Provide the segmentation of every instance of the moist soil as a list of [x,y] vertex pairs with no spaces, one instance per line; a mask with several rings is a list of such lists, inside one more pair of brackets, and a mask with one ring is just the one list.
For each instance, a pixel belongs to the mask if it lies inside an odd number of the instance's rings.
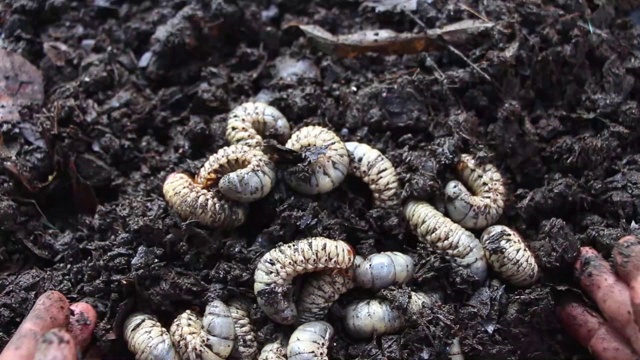
[[[360,343],[347,337],[339,318],[348,302],[376,295],[358,288],[346,293],[335,303],[327,319],[337,328],[330,354],[334,359],[446,359],[451,340],[459,336],[466,359],[552,359],[589,358],[589,354],[563,332],[553,306],[564,293],[580,294],[572,266],[580,245],[593,246],[608,258],[613,241],[635,230],[640,210],[639,85],[634,80],[640,70],[639,32],[623,3],[616,8],[587,1],[403,1],[415,10],[378,10],[359,1],[133,1],[14,0],[2,4],[2,46],[19,54],[43,72],[45,99],[43,105],[22,107],[19,120],[1,122],[3,167],[0,171],[0,346],[4,346],[39,295],[54,288],[73,301],[89,301],[100,315],[91,351],[108,359],[133,359],[122,337],[122,322],[135,310],[153,313],[167,326],[184,309],[202,310],[211,298],[245,297],[253,302],[251,314],[260,348],[278,332],[291,332],[294,328],[274,325],[254,302],[252,275],[259,257],[277,244],[316,235],[349,241],[361,255],[394,249],[411,255],[417,263],[416,277],[407,287],[417,291],[441,291],[445,302],[410,320],[403,331]],[[527,288],[514,288],[494,274],[479,288],[465,281],[451,265],[418,242],[405,223],[401,208],[374,209],[369,188],[352,176],[332,192],[314,197],[297,194],[280,178],[268,196],[251,204],[248,220],[236,230],[207,229],[192,222],[183,223],[168,209],[161,192],[165,177],[173,171],[196,172],[208,156],[227,144],[225,137],[226,115],[237,104],[253,100],[267,101],[285,115],[294,130],[304,125],[322,125],[336,132],[343,140],[364,142],[382,151],[395,165],[401,181],[403,199],[424,199],[442,209],[443,186],[456,176],[454,166],[461,153],[473,153],[497,166],[507,181],[508,200],[500,223],[519,231],[527,241],[543,271],[540,283]],[[337,35],[368,29],[390,29],[400,32],[418,33],[466,19],[494,21],[496,26],[473,35],[454,48],[408,55],[365,54],[348,59],[319,51],[293,23],[317,25]],[[398,306],[406,305],[407,289],[398,288],[383,292]]]

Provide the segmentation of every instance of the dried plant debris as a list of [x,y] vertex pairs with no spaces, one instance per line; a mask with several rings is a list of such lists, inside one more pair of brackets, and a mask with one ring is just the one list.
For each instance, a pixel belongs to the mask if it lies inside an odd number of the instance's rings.
[[0,122],[7,121],[16,121],[20,120],[19,110],[23,106],[29,104],[41,104],[44,100],[43,77],[39,69],[18,54],[4,49],[0,49]]
[[316,25],[297,25],[322,52],[338,56],[350,58],[370,52],[388,55],[416,54],[416,53],[437,51],[446,48],[445,42],[453,45],[465,41],[466,37],[475,33],[480,30],[492,27],[494,23],[475,20],[466,20],[438,29],[433,29],[426,32],[417,34],[407,33],[401,33],[388,29],[366,30],[344,35],[335,35]]

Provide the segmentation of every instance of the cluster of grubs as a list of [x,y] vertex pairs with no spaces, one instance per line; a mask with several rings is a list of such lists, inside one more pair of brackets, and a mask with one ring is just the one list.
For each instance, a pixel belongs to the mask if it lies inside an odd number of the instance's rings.
[[[455,264],[468,271],[476,282],[484,283],[490,267],[505,280],[516,286],[529,286],[539,279],[539,270],[534,256],[518,233],[508,227],[496,224],[503,211],[507,192],[501,174],[492,164],[480,164],[474,156],[463,153],[456,167],[459,179],[448,182],[445,188],[446,215],[425,201],[411,199],[402,204],[399,194],[400,187],[394,166],[381,152],[363,143],[342,141],[336,133],[319,126],[305,126],[292,133],[288,121],[277,109],[264,103],[254,102],[240,105],[231,111],[228,117],[226,137],[230,144],[209,157],[195,176],[177,172],[166,177],[163,190],[168,205],[183,221],[194,220],[213,228],[235,228],[245,222],[249,203],[267,196],[275,184],[277,159],[290,158],[282,177],[293,190],[306,195],[327,193],[339,186],[348,175],[359,177],[372,189],[374,207],[401,208],[410,228],[420,241]],[[257,264],[254,275],[254,291],[259,307],[274,323],[297,326],[288,339],[281,332],[258,353],[256,338],[249,320],[247,305],[236,301],[227,305],[217,300],[208,305],[202,318],[190,310],[178,316],[167,332],[152,315],[136,313],[125,323],[125,338],[138,359],[180,359],[184,360],[240,358],[253,359],[328,359],[329,347],[335,329],[326,320],[330,307],[341,295],[356,287],[377,292],[390,287],[403,287],[412,280],[415,270],[413,258],[400,252],[375,253],[363,259],[348,242],[320,237],[312,237],[277,246],[263,255]],[[412,292],[407,307],[400,309],[390,301],[379,297],[355,301],[346,307],[342,326],[350,337],[359,340],[396,332],[406,326],[408,317],[419,317],[421,311],[444,301],[439,293]],[[310,272],[296,299],[293,278]],[[275,139],[280,145],[267,149],[265,138]],[[483,231],[478,239],[471,231]]]

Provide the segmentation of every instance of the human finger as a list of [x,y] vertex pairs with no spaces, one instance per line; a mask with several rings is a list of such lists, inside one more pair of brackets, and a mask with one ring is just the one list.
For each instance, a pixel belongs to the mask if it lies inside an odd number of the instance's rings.
[[82,302],[75,303],[70,306],[70,319],[68,327],[68,331],[73,338],[80,352],[84,352],[88,345],[91,341],[97,321],[97,315],[95,309],[90,304]]
[[43,335],[38,342],[36,352],[33,360],[76,360],[78,357],[76,345],[72,336],[62,328],[56,328],[51,330],[50,330]]
[[640,353],[640,331],[633,319],[628,287],[618,278],[607,261],[594,249],[590,247],[581,247],[579,257],[575,264],[576,272],[582,287],[591,297],[597,304],[604,317],[612,328],[625,337],[629,341],[636,352]]
[[619,277],[628,285],[629,289],[631,306],[635,324],[640,328],[640,239],[634,236],[625,236],[618,241],[615,245],[613,251],[614,266]]
[[0,360],[29,360],[33,359],[39,339],[45,333],[53,328],[64,327],[68,324],[69,318],[69,303],[65,296],[56,291],[48,291],[41,295],[37,300],[34,305],[0,355]]

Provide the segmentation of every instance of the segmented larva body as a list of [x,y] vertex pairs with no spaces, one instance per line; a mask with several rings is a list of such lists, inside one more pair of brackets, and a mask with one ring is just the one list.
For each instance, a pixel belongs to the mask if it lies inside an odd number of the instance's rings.
[[270,343],[267,343],[263,348],[257,360],[287,360],[286,344],[282,336],[279,336],[278,339]]
[[404,207],[404,214],[414,234],[418,236],[419,240],[427,244],[436,251],[444,255],[457,264],[468,269],[478,282],[483,282],[487,276],[487,264],[483,249],[479,240],[471,233],[452,221],[426,202],[411,200]]
[[329,239],[322,237],[313,237],[300,240],[287,244],[278,246],[264,255],[257,265],[254,276],[254,290],[258,303],[265,313],[275,322],[289,325],[294,323],[297,317],[297,310],[293,301],[293,293],[291,283],[294,277],[304,273],[333,269],[346,269],[352,266],[355,256],[354,250],[347,242]]
[[[343,319],[344,323],[345,329],[350,336],[355,339],[367,339],[376,336],[390,334],[394,333],[404,328],[406,324],[406,319],[404,314],[400,310],[393,307],[390,301],[381,299],[369,299],[356,301],[347,306]],[[423,308],[430,307],[442,300],[439,294],[427,294],[419,292],[411,292],[411,296],[407,308],[407,315],[411,317],[416,317],[420,316],[420,312]]]
[[287,356],[288,360],[329,360],[329,347],[331,339],[335,332],[333,326],[324,321],[313,321],[298,326],[291,336],[288,343],[287,350]]
[[261,147],[263,144],[263,137],[273,137],[281,143],[287,142],[291,135],[290,125],[284,115],[274,107],[262,102],[247,102],[236,107],[229,113],[226,131],[226,138],[232,144],[239,144],[254,147]]
[[349,161],[348,151],[344,143],[334,132],[319,126],[306,126],[293,133],[286,145],[287,148],[300,152],[307,161],[288,170],[284,175],[285,180],[294,190],[307,195],[326,193],[340,185],[348,173]]
[[389,207],[398,206],[400,202],[398,194],[399,183],[394,166],[382,153],[366,144],[355,142],[346,142],[345,145],[349,155],[349,173],[361,178],[371,189],[373,196],[374,205],[378,207]]
[[169,332],[172,341],[176,349],[182,360],[219,360],[223,359],[214,352],[212,345],[217,340],[206,332],[200,317],[190,310],[187,310],[174,319]]
[[517,232],[503,225],[494,225],[485,229],[481,236],[480,240],[484,248],[485,254],[489,264],[494,270],[510,283],[517,286],[527,286],[532,284],[539,279],[539,269],[534,256],[521,237]]
[[256,336],[251,320],[249,316],[250,306],[246,302],[239,299],[234,299],[227,304],[230,311],[234,326],[236,335],[235,344],[230,357],[240,359],[254,359],[258,352]]
[[172,173],[166,179],[163,186],[163,191],[164,197],[170,209],[175,212],[182,221],[193,220],[197,221],[206,226],[224,228],[234,228],[244,223],[248,210],[245,205],[226,200],[214,192],[204,189],[193,181],[191,177],[186,174],[180,173]]
[[165,360],[181,360],[173,345],[169,333],[154,316],[138,312],[129,316],[125,322],[123,327],[124,339],[128,345],[128,349],[134,354],[136,360],[162,359]]
[[473,156],[468,154],[463,154],[457,166],[457,170],[462,181],[467,184],[471,191],[466,188],[461,181],[454,180],[449,182],[444,189],[447,212],[451,219],[467,229],[482,229],[495,223],[503,212],[506,192],[502,176],[496,167],[490,164],[479,166]]
[[206,306],[202,322],[203,327],[212,338],[213,341],[210,344],[213,352],[221,358],[226,359],[231,353],[234,347],[236,336],[235,327],[231,312],[228,306],[219,300],[214,300]]
[[405,284],[413,278],[415,271],[413,259],[407,255],[399,252],[384,252],[373,254],[361,261],[356,260],[355,273],[355,280],[356,286],[377,291],[390,286],[396,286]]
[[327,270],[315,273],[311,275],[310,279],[306,281],[299,296],[296,307],[299,315],[297,321],[298,324],[319,320],[323,320],[334,301],[353,287],[354,267],[352,266],[347,269]]
[[219,149],[218,153],[212,154],[202,167],[196,177],[195,182],[201,185],[206,190],[217,186],[221,193],[230,200],[246,203],[255,201],[267,195],[271,190],[275,182],[275,165],[262,151],[248,146],[240,145],[233,145]]

